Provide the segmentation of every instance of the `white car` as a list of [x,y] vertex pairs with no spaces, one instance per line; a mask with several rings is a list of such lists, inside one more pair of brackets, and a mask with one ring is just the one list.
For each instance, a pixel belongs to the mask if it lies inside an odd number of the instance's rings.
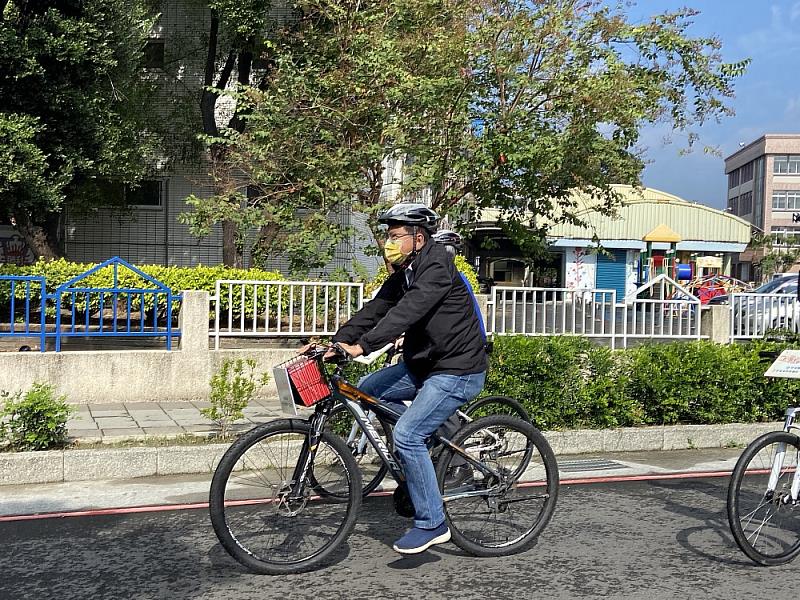
[[751,293],[733,296],[733,308],[734,328],[744,335],[759,336],[772,329],[789,329],[797,332],[800,325],[800,300],[798,300],[798,274],[786,274],[778,277],[762,285]]

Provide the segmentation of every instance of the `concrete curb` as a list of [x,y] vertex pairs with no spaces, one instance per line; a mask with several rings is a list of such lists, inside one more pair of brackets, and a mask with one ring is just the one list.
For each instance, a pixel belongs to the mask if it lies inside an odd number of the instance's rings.
[[[176,446],[84,449],[38,452],[0,453],[0,486],[60,482],[126,479],[164,475],[212,473],[229,443]],[[782,429],[782,421],[774,423],[664,426],[599,430],[576,430],[544,432],[556,455],[565,455],[635,451],[653,451],[726,447],[734,445],[743,446],[764,433]]]

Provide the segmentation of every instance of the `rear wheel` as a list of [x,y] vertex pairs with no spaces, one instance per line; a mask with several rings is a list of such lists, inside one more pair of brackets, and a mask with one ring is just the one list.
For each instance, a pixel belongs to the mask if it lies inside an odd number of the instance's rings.
[[800,554],[800,506],[790,497],[791,486],[800,461],[800,439],[796,435],[780,431],[765,434],[750,444],[740,457],[732,474],[728,492],[727,509],[730,527],[734,538],[741,550],[751,559],[760,564],[769,566],[787,563]]
[[522,551],[531,546],[552,517],[559,489],[559,474],[554,454],[542,434],[531,423],[506,415],[495,415],[482,418],[466,425],[454,436],[453,443],[474,459],[489,466],[498,472],[498,477],[486,477],[473,466],[467,477],[463,476],[464,458],[450,449],[445,450],[437,465],[437,480],[443,495],[446,517],[454,543],[471,554],[478,556],[503,556]]
[[[258,426],[235,441],[223,456],[213,476],[209,500],[209,508],[213,528],[222,545],[231,556],[252,571],[268,574],[294,573],[314,568],[328,559],[345,540],[354,527],[361,503],[361,479],[358,467],[343,442],[329,433],[323,432],[314,460],[298,493],[293,494],[295,467],[308,448],[309,423],[299,420],[281,420]],[[326,497],[315,491],[319,485],[335,493],[335,497]]]
[[491,415],[500,414],[508,415],[517,417],[525,421],[530,421],[529,415],[520,402],[514,398],[506,396],[486,396],[470,403],[462,410],[466,415],[472,419]]

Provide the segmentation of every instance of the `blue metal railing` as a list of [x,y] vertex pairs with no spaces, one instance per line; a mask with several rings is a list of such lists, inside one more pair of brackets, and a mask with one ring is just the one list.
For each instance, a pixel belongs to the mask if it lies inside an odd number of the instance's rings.
[[[38,322],[36,334],[41,336],[41,350],[44,351],[46,337],[55,338],[55,350],[60,352],[62,338],[75,337],[165,337],[167,350],[172,349],[172,337],[180,337],[180,329],[173,325],[173,306],[181,302],[181,294],[174,294],[169,287],[118,257],[114,257],[58,286],[52,294],[45,294],[45,277],[0,276],[0,282],[7,281],[11,285],[10,306],[10,331],[0,335],[20,337],[31,334]],[[103,287],[93,287],[83,284],[87,278],[108,267],[114,269],[111,285]],[[120,268],[134,274],[144,281],[127,287],[120,284]],[[55,326],[52,332],[46,331],[46,311],[49,301],[55,313]],[[30,289],[32,281],[38,283],[40,292],[38,297],[39,307],[36,317],[31,310],[35,299]],[[16,323],[22,316],[14,313],[24,299],[24,327],[17,328]],[[24,298],[17,299],[19,282],[27,282]],[[158,324],[161,317],[163,325]]]
[[[0,322],[9,322],[9,331],[0,330],[0,337],[40,337],[40,351],[45,350],[46,326],[46,284],[44,276],[1,276],[0,281],[8,284],[9,292],[8,305],[0,313]],[[21,318],[22,322],[18,323]]]

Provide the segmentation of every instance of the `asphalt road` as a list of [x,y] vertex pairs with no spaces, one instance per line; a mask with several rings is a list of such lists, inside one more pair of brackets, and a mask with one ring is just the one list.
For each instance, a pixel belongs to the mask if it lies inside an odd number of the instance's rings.
[[214,536],[205,510],[195,510],[23,521],[0,523],[0,599],[159,599],[182,600],[196,599],[327,598],[457,598],[483,600],[494,598],[588,598],[685,599],[793,598],[792,585],[797,564],[767,569],[753,565],[737,549],[728,531],[724,500],[728,477],[562,486],[555,517],[534,548],[523,554],[499,559],[479,559],[465,555],[451,543],[414,558],[401,558],[390,549],[391,544],[409,523],[392,513],[390,498],[371,498],[362,509],[357,529],[330,565],[313,573],[274,577],[249,574],[225,554]]

